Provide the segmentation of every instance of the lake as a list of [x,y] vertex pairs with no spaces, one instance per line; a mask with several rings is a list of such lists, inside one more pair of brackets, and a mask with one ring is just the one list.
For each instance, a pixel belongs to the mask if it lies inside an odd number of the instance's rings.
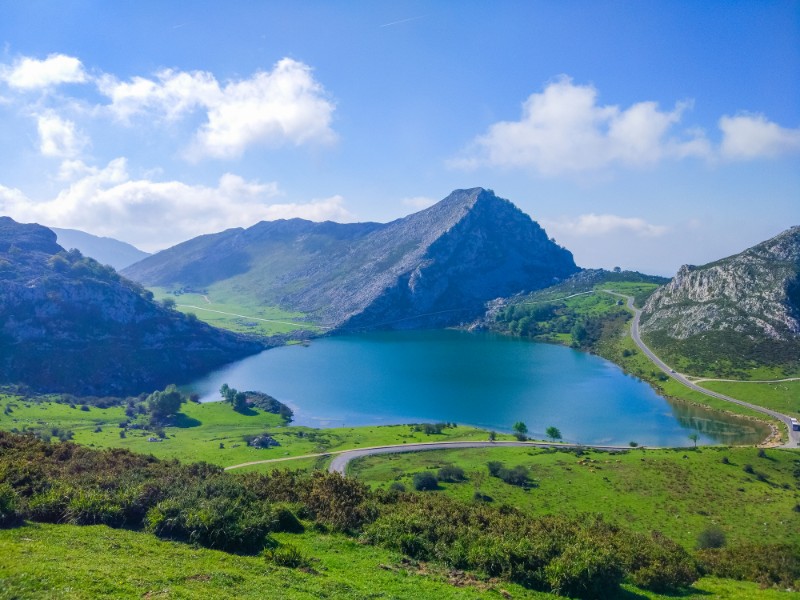
[[689,434],[698,433],[699,443],[748,444],[762,441],[768,430],[745,420],[679,403],[671,403],[656,394],[648,384],[624,374],[618,366],[598,357],[560,346],[537,343],[501,335],[447,330],[381,332],[336,336],[314,340],[310,344],[274,348],[216,371],[188,386],[206,401],[219,400],[219,388],[224,382],[240,390],[257,390],[270,394],[293,408],[297,425],[327,427],[445,421],[509,432],[514,421],[525,421],[533,438],[545,438],[546,427],[555,426],[561,430],[564,440],[589,444],[627,444],[631,441],[650,446],[690,446]]

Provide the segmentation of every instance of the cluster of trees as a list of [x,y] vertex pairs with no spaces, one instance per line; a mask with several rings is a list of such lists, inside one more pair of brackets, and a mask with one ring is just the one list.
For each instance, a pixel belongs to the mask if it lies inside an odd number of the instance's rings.
[[240,392],[234,388],[229,387],[227,383],[223,383],[220,389],[220,393],[224,401],[230,404],[235,411],[242,412],[247,409],[247,396],[245,392]]
[[502,330],[524,337],[549,339],[558,334],[570,334],[573,346],[585,349],[593,349],[606,336],[615,331],[629,319],[630,315],[624,307],[619,306],[610,299],[601,296],[597,301],[597,306],[590,309],[576,309],[562,303],[512,304],[499,311],[495,318],[495,325]]
[[220,389],[220,394],[223,400],[231,405],[236,412],[245,412],[248,408],[255,407],[274,414],[279,414],[287,423],[291,421],[293,417],[293,411],[289,407],[270,396],[261,392],[249,391],[245,392],[241,392],[234,388],[230,387],[227,383],[223,383]]
[[170,384],[163,390],[154,392],[146,397],[145,404],[151,416],[151,422],[155,424],[163,424],[171,417],[180,412],[181,405],[189,399],[188,396],[180,392],[175,384]]

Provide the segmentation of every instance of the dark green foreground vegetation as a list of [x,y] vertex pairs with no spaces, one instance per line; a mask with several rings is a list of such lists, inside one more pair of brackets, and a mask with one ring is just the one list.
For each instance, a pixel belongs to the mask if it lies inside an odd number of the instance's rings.
[[511,507],[462,502],[438,495],[372,491],[357,480],[316,472],[310,475],[286,471],[258,474],[233,475],[209,464],[182,464],[134,454],[119,449],[98,451],[66,442],[48,444],[31,437],[0,433],[0,520],[5,527],[19,527],[24,520],[40,523],[106,526],[150,533],[157,537],[238,555],[260,555],[267,565],[315,571],[315,559],[300,547],[310,533],[333,535],[401,553],[410,561],[424,561],[436,569],[472,573],[466,578],[585,598],[614,597],[624,581],[657,592],[685,590],[705,573],[757,580],[766,585],[792,586],[800,576],[797,549],[787,545],[753,546],[746,553],[729,550],[694,555],[662,535],[635,533],[595,516],[532,516]]

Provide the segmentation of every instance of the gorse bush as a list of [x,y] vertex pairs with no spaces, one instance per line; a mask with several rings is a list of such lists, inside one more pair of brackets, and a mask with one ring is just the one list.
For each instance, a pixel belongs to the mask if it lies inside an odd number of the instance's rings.
[[[661,535],[637,535],[593,515],[532,517],[508,506],[495,507],[484,502],[464,503],[438,494],[398,493],[394,491],[371,491],[362,482],[336,474],[278,471],[237,475],[205,463],[182,464],[119,450],[96,450],[65,442],[49,444],[33,438],[0,432],[0,526],[12,526],[21,519],[55,523],[98,524],[148,531],[162,538],[183,541],[229,552],[256,553],[268,548],[263,556],[274,564],[290,567],[308,567],[309,560],[289,544],[277,545],[271,533],[304,531],[304,521],[312,528],[345,532],[365,542],[399,551],[410,557],[513,581],[529,588],[582,598],[602,598],[616,595],[623,578],[656,592],[674,593],[690,585],[700,575],[694,559],[684,549]],[[700,551],[703,572],[788,587],[800,576],[797,548],[776,546]],[[499,462],[489,467],[499,474],[507,469]],[[432,472],[422,472],[430,478],[437,482]]]

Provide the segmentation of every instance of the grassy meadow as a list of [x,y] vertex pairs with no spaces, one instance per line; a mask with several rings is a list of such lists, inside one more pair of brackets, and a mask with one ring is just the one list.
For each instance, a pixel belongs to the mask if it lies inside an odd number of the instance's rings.
[[[174,426],[165,427],[166,438],[158,442],[147,441],[155,435],[150,429],[126,430],[124,438],[120,437],[120,423],[127,420],[123,407],[98,408],[91,406],[87,412],[76,406],[52,402],[23,400],[18,397],[0,395],[0,429],[11,431],[51,431],[55,428],[74,432],[73,441],[95,448],[117,447],[162,458],[174,458],[186,461],[203,461],[225,467],[258,460],[286,458],[370,446],[432,441],[487,440],[486,431],[470,427],[445,428],[441,434],[429,435],[419,431],[412,431],[408,425],[395,425],[339,428],[319,430],[306,427],[287,426],[278,415],[251,408],[246,415],[234,411],[229,404],[221,402],[199,403],[188,402],[183,405]],[[248,447],[242,439],[244,435],[262,433],[267,431],[282,445],[278,447],[263,449]],[[246,470],[261,470],[275,468],[312,468],[323,463],[318,458],[250,467]],[[498,439],[511,439],[512,436],[498,434]]]
[[[360,458],[350,464],[348,472],[373,487],[388,487],[397,481],[409,490],[413,489],[413,474],[426,471],[435,473],[444,466],[453,465],[465,470],[466,479],[461,483],[439,483],[439,492],[471,503],[476,491],[489,496],[494,504],[515,506],[535,515],[601,513],[608,520],[642,532],[658,530],[690,549],[703,529],[712,525],[720,526],[731,544],[758,540],[767,543],[800,542],[800,452],[769,448],[761,458],[757,449],[713,447],[668,450],[640,449],[617,453],[587,450],[576,456],[576,452],[506,447],[408,453]],[[529,489],[509,484],[488,474],[488,461],[501,461],[506,467],[524,466],[529,474]],[[752,466],[752,474],[745,471],[746,465]]]
[[241,333],[265,336],[287,334],[300,330],[319,332],[323,330],[308,321],[303,313],[286,311],[277,307],[261,305],[254,302],[228,296],[222,293],[211,290],[206,294],[182,291],[174,291],[155,287],[149,289],[157,300],[171,299],[175,301],[177,310],[186,313],[193,313],[201,320],[213,326]]
[[793,416],[800,419],[800,381],[786,381],[770,383],[714,381],[703,381],[698,383],[701,387],[768,408]]

